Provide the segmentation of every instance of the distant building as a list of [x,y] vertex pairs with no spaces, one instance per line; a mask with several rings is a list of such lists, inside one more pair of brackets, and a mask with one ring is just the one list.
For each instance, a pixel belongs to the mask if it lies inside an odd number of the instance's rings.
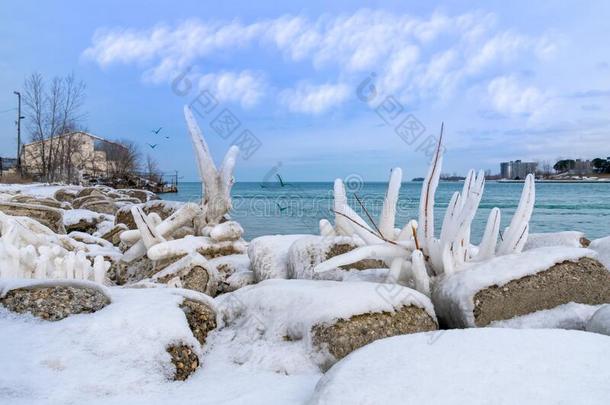
[[535,174],[538,164],[535,162],[523,162],[520,160],[515,160],[517,161],[503,162],[500,164],[501,168],[501,178],[506,179],[524,179],[529,174]]
[[43,164],[56,167],[60,170],[75,170],[83,176],[93,177],[107,175],[117,161],[123,156],[124,146],[85,132],[71,132],[41,141],[29,143],[22,146],[21,155],[22,167],[25,172],[33,176],[43,173]]

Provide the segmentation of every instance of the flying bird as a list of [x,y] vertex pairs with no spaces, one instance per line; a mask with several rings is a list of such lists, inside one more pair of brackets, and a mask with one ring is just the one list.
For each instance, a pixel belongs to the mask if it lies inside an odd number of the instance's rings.
[[158,144],[151,144],[147,143],[147,144],[151,149],[155,149],[157,145]]
[[170,139],[170,137],[169,136],[165,136],[166,139]]
[[156,130],[152,130],[150,131],[156,134],[160,134],[159,133],[162,129],[162,127],[160,127]]

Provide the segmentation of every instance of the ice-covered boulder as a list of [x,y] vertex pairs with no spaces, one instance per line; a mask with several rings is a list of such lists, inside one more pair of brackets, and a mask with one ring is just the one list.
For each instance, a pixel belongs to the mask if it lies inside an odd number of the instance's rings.
[[289,250],[289,263],[288,274],[289,278],[300,279],[323,279],[342,280],[344,271],[352,269],[358,270],[383,268],[387,267],[383,261],[372,259],[365,259],[349,265],[340,267],[334,271],[319,273],[314,272],[314,268],[319,264],[333,257],[341,255],[363,245],[359,240],[349,236],[306,236],[295,241],[291,246]]
[[34,316],[51,321],[57,321],[72,315],[84,313],[93,313],[107,306],[110,302],[107,291],[94,283],[82,281],[25,281],[19,284],[0,286],[0,304],[11,311],[18,313],[29,313]]
[[37,221],[46,226],[54,232],[60,234],[65,234],[66,230],[64,226],[63,215],[62,210],[45,206],[22,203],[4,202],[0,202],[0,211],[8,215],[17,216],[28,217]]
[[159,200],[159,198],[156,194],[152,192],[147,190],[133,189],[121,189],[119,193],[124,194],[130,197],[138,199],[142,203],[154,200]]
[[41,205],[53,208],[69,209],[72,208],[71,204],[66,202],[61,202],[53,198],[47,197],[42,197],[38,198],[30,195],[19,194],[11,198],[11,202],[26,203],[28,204]]
[[207,259],[210,259],[218,257],[245,253],[247,248],[247,244],[244,240],[216,242],[209,237],[201,236],[187,236],[181,239],[177,239],[159,243],[148,249],[147,254],[151,260],[161,260],[173,257],[180,256],[195,252],[199,253]]
[[124,224],[119,223],[119,224],[114,225],[107,231],[102,234],[100,238],[107,240],[115,246],[119,246],[121,241],[120,236],[122,232],[128,230],[127,226]]
[[610,305],[604,305],[596,311],[593,315],[589,320],[586,326],[587,331],[606,335],[610,336]]
[[[436,317],[430,300],[419,292],[402,286],[359,282],[355,283],[345,282],[305,280],[283,280],[273,279],[243,288],[216,298],[223,321],[230,333],[235,334],[231,349],[235,357],[240,363],[249,361],[277,372],[293,373],[298,371],[325,368],[350,352],[375,340],[399,334],[413,333],[437,329]],[[260,350],[252,350],[252,339]]]
[[592,316],[602,305],[593,305],[581,304],[570,302],[570,303],[558,306],[551,309],[538,311],[530,314],[519,316],[506,320],[493,321],[487,326],[496,328],[531,329],[551,329],[586,330],[587,323]]
[[205,345],[208,334],[217,327],[217,315],[214,307],[207,303],[200,300],[196,300],[185,298],[180,307],[186,316],[187,322],[194,336],[201,345]]
[[200,364],[200,360],[192,346],[181,343],[173,344],[167,347],[166,351],[170,355],[172,364],[175,368],[175,371],[171,379],[175,381],[183,381],[187,379],[196,371]]
[[204,257],[197,253],[191,253],[169,265],[159,272],[153,275],[152,280],[161,283],[174,287],[183,288],[200,292],[212,296],[216,296],[219,280],[219,276],[216,268],[209,263]]
[[115,202],[110,199],[104,199],[102,200],[88,201],[80,205],[80,208],[89,210],[100,213],[111,215],[115,215],[118,208],[118,206]]
[[[156,213],[163,220],[172,215],[183,204],[179,202],[162,200],[152,200],[138,205],[145,214]],[[130,229],[136,229],[137,227],[134,219],[131,213],[131,204],[118,209],[115,215],[115,224],[123,223]]]
[[276,278],[283,279],[288,278],[289,256],[289,252],[290,248],[295,241],[311,235],[295,234],[297,235],[269,235],[258,237],[250,241],[247,252],[251,263],[251,268],[257,281]]
[[593,305],[610,303],[610,272],[594,258],[596,253],[588,249],[565,247],[545,247],[528,251],[521,254],[515,254],[498,257],[442,278],[436,282],[433,288],[433,300],[439,319],[451,327],[466,327],[485,326],[494,321],[510,319],[514,317],[552,308],[571,302]]
[[69,188],[62,188],[56,191],[53,196],[56,200],[64,202],[70,202],[70,203],[77,197],[80,188],[71,187]]
[[524,247],[524,251],[544,247],[558,246],[575,247],[588,247],[590,242],[585,236],[584,232],[572,231],[563,231],[565,232],[543,233],[530,233],[528,236],[527,241]]
[[597,252],[597,259],[606,266],[606,268],[610,269],[610,236],[598,239],[591,242],[589,248]]
[[72,209],[63,211],[63,222],[67,233],[74,231],[85,232],[91,234],[97,231],[98,225],[105,221],[109,221],[114,218],[110,215],[104,214],[85,209]]
[[219,277],[218,290],[218,294],[234,291],[246,285],[254,283],[254,274],[250,269],[251,262],[247,254],[236,254],[234,255],[222,256],[209,260],[210,265],[214,266],[217,270]]
[[76,209],[81,208],[84,204],[96,201],[105,201],[109,200],[105,195],[100,192],[96,190],[90,194],[80,197],[75,198],[72,202],[72,206]]
[[209,235],[211,239],[218,242],[227,241],[234,241],[240,239],[244,233],[244,231],[240,224],[234,221],[227,221],[214,226],[211,230]]
[[512,404],[581,404],[602,405],[608,402],[608,382],[610,378],[610,341],[607,337],[584,332],[559,330],[523,330],[483,328],[475,329],[450,330],[393,337],[377,341],[356,351],[333,366],[319,381],[308,404],[319,405],[349,404],[353,405],[376,404],[458,404],[480,405],[493,403]]

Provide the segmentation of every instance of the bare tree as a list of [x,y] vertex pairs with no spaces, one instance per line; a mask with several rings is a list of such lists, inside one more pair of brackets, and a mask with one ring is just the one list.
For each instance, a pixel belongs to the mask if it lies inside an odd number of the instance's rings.
[[158,163],[156,161],[151,155],[147,155],[145,165],[146,173],[146,177],[150,182],[157,183],[161,182],[162,175],[159,169]]
[[67,135],[83,129],[83,124],[85,117],[82,111],[85,95],[85,84],[81,81],[77,81],[73,74],[63,77],[52,78],[51,83],[47,86],[41,74],[34,73],[24,81],[24,112],[27,119],[29,133],[32,141],[37,143],[36,156],[30,157],[34,162],[35,170],[45,181],[72,181],[76,173],[73,156],[79,148],[80,138]]
[[108,173],[109,177],[117,179],[118,178],[126,179],[135,173],[140,168],[140,153],[136,144],[130,140],[123,139],[113,142],[105,142],[102,149],[106,154],[106,158],[108,162]]

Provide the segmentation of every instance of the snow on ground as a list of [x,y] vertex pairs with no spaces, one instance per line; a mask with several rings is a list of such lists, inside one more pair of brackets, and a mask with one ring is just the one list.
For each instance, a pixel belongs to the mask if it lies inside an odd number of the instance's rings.
[[544,310],[506,320],[492,321],[488,327],[496,327],[522,329],[557,329],[580,330],[585,330],[589,320],[593,315],[601,306],[599,305],[589,305],[571,302],[548,310]]
[[610,269],[610,236],[603,238],[597,239],[591,242],[589,248],[597,252],[598,256],[597,258],[606,268]]
[[218,334],[226,341],[226,358],[255,370],[259,369],[292,375],[304,374],[315,375],[319,373],[320,366],[329,360],[325,354],[319,352],[313,347],[311,332],[313,325],[331,323],[339,319],[347,319],[354,315],[373,312],[391,312],[406,305],[414,305],[424,309],[435,319],[434,311],[428,298],[416,291],[395,285],[391,286],[373,283],[300,280],[265,280],[255,285],[245,287],[235,292],[216,298],[223,322],[230,326]]
[[543,233],[533,233],[528,235],[526,244],[523,250],[529,250],[542,247],[557,246],[582,247],[580,240],[585,237],[584,233],[576,231],[563,231],[565,232]]
[[598,333],[610,336],[610,303],[602,306],[597,310],[589,320],[585,329],[590,332]]
[[64,225],[68,226],[76,224],[82,220],[86,220],[88,222],[93,222],[99,218],[103,218],[114,219],[112,215],[105,214],[101,214],[96,212],[85,209],[72,209],[68,210],[64,210],[63,219]]
[[172,374],[173,367],[165,350],[166,345],[180,341],[200,347],[188,327],[185,316],[178,307],[183,294],[200,299],[212,300],[197,293],[167,288],[133,289],[109,288],[112,303],[97,313],[74,315],[58,322],[43,321],[28,315],[18,315],[0,307],[0,362],[2,369],[0,376],[0,403],[13,405],[48,404],[161,404],[173,403],[188,404],[214,403],[233,404],[276,404],[303,403],[310,395],[320,374],[290,377],[270,372],[248,370],[225,360],[223,349],[211,347],[222,342],[210,343],[200,350],[203,366],[185,382],[169,382],[166,377]]
[[78,186],[54,185],[42,183],[34,183],[30,184],[0,184],[0,193],[10,193],[14,194],[19,193],[36,197],[53,197],[56,191],[63,188],[68,188],[81,189],[82,187]]
[[558,263],[565,261],[576,261],[584,257],[596,257],[596,253],[590,249],[567,247],[545,247],[534,249],[518,254],[500,256],[484,262],[473,265],[461,271],[450,275],[439,281],[433,292],[435,305],[438,313],[447,318],[452,320],[455,325],[475,326],[474,313],[474,297],[478,291],[495,285],[500,287],[511,281],[546,270]]
[[579,331],[549,330],[523,330],[480,328],[431,332],[399,336],[376,341],[352,353],[332,367],[318,383],[312,404],[467,404],[471,405],[482,404],[607,404],[610,397],[610,341],[607,337]]

